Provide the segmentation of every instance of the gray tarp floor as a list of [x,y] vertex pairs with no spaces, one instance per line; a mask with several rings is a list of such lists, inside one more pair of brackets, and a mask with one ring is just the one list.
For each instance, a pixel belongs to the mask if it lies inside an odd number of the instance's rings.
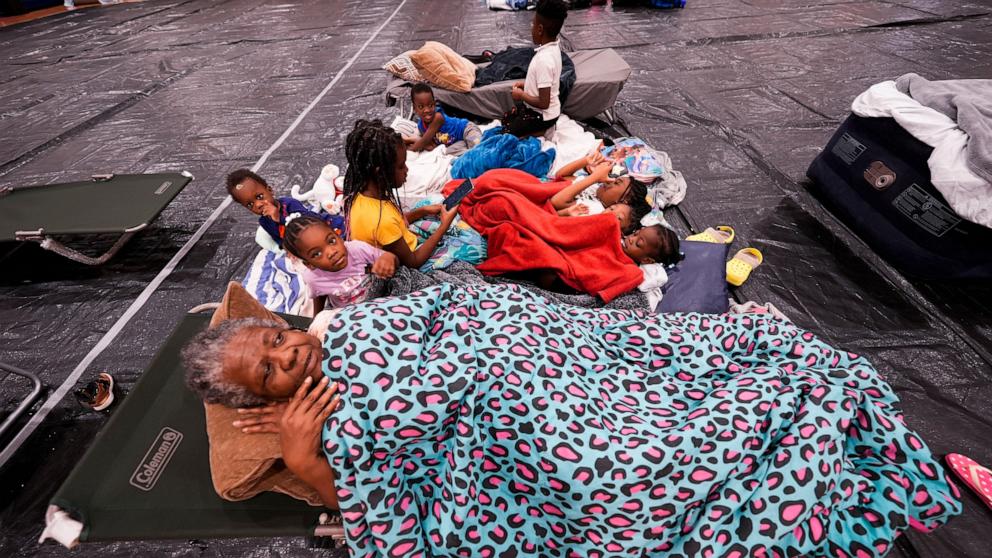
[[[957,450],[992,464],[992,288],[981,285],[944,285],[906,280],[882,262],[804,190],[804,170],[848,112],[850,100],[870,84],[913,71],[934,79],[992,77],[992,0],[965,2],[914,0],[812,2],[789,0],[692,0],[682,12],[595,8],[571,13],[565,35],[575,49],[615,47],[634,69],[618,105],[630,131],[669,153],[690,184],[680,226],[734,225],[743,243],[763,249],[767,261],[738,296],[770,302],[832,344],[867,355],[899,391],[909,424],[923,434],[938,455]],[[76,180],[102,172],[135,173],[187,169],[197,178],[148,230],[138,235],[112,262],[96,270],[75,265],[29,246],[0,249],[0,312],[2,361],[39,372],[48,386],[59,386],[223,200],[222,177],[233,168],[253,165],[361,47],[400,1],[285,0],[194,0],[140,3],[80,11],[0,30],[0,185]],[[270,158],[260,172],[279,188],[311,182],[322,164],[343,160],[342,140],[354,120],[381,112],[387,75],[378,67],[393,55],[434,39],[467,53],[529,43],[529,13],[488,12],[481,0],[458,2],[407,0],[394,18]],[[241,279],[254,253],[254,219],[236,206],[224,212],[83,375],[107,369],[126,387],[132,384],[187,308],[219,298],[227,281]],[[58,405],[0,475],[1,556],[69,556],[56,544],[37,545],[46,503],[107,417],[83,413],[71,398]],[[968,495],[965,514],[931,535],[909,534],[891,554],[906,557],[986,557],[992,514]],[[312,555],[303,539],[89,544],[82,553],[145,556]],[[9,385],[0,401],[5,412],[13,407]]]

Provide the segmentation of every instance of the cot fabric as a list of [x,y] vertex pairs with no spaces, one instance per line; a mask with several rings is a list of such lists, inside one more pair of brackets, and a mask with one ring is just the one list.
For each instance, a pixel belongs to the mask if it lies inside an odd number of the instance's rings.
[[393,203],[368,197],[358,193],[352,202],[348,223],[349,239],[362,241],[377,248],[382,248],[391,244],[402,237],[412,252],[417,246],[416,236],[408,230],[403,215]]

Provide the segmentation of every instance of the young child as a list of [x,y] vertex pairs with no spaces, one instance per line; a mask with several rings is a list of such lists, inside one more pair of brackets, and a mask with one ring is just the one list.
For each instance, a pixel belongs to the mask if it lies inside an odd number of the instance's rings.
[[319,218],[340,232],[343,232],[344,220],[341,216],[321,215],[316,214],[299,201],[291,197],[276,198],[270,186],[262,177],[248,169],[238,169],[228,175],[226,181],[226,189],[233,199],[253,213],[259,216],[259,225],[271,238],[277,247],[282,247],[286,221],[289,216],[294,214],[307,215]]
[[482,133],[478,125],[468,120],[445,115],[440,106],[436,103],[432,89],[428,84],[418,83],[411,88],[411,99],[414,111],[418,118],[417,124],[420,137],[404,137],[404,141],[408,146],[409,150],[417,152],[425,150],[431,150],[440,145],[450,147],[459,142],[463,142],[465,146],[462,150],[474,148],[481,141]]
[[667,265],[674,265],[682,259],[679,240],[677,234],[672,230],[660,224],[640,228],[637,232],[621,238],[621,246],[625,254],[639,265],[657,263]]
[[392,278],[399,262],[396,256],[373,247],[361,241],[343,241],[338,234],[318,217],[307,215],[289,219],[283,244],[287,251],[303,261],[307,269],[303,277],[314,298],[314,314],[320,312],[325,307],[325,299],[334,308],[365,301],[369,297],[372,275],[385,279]]
[[[569,205],[571,212],[567,211],[562,215],[597,214],[617,203],[623,203],[647,212],[651,209],[647,201],[648,185],[627,175],[611,178],[607,172],[600,182],[595,182],[576,194]],[[562,167],[555,175],[555,179],[560,180],[572,177],[574,181],[590,175],[595,168],[609,161],[597,150]],[[616,161],[612,161],[607,168],[608,171]],[[580,208],[585,205],[586,211]]]
[[[669,228],[658,224],[640,228],[635,233],[620,237],[620,242],[623,253],[638,265],[656,264],[673,265],[679,262],[682,258],[679,248],[680,244],[677,234]],[[544,269],[535,269],[531,273],[521,275],[534,281],[536,285],[544,289],[559,292],[572,293],[577,292],[565,284],[554,270]]]
[[[407,175],[406,158],[407,151],[401,136],[378,120],[358,120],[346,139],[346,156],[348,163],[344,187],[344,213],[348,219],[349,239],[362,241],[396,255],[403,266],[418,269],[430,258],[458,213],[457,207],[447,210],[442,204],[420,207],[405,214],[401,212],[396,190],[404,184]],[[417,236],[408,229],[408,224],[430,215],[440,215],[440,226],[418,246]]]
[[[646,199],[646,186],[626,176],[610,180],[609,175],[612,165],[601,161],[588,176],[578,178],[553,196],[550,201],[561,216],[577,216],[597,214],[608,211],[616,215],[620,223],[622,234],[629,234],[639,228],[640,220],[650,212],[651,208]],[[592,198],[577,202],[576,198],[593,189],[599,183]],[[560,179],[565,176],[560,171],[556,177]],[[567,170],[576,163],[572,163],[561,170]]]
[[531,29],[532,38],[537,47],[528,68],[525,81],[514,83],[511,93],[515,106],[504,119],[503,128],[505,132],[520,137],[542,134],[555,124],[561,112],[559,92],[562,63],[558,37],[567,15],[567,4],[562,0],[538,0]]

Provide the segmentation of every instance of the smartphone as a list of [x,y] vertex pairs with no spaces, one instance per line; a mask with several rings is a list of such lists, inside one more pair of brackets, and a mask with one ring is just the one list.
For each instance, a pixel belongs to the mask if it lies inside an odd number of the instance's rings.
[[462,199],[466,196],[474,189],[474,185],[470,179],[465,179],[463,183],[444,200],[445,208],[449,210],[459,204]]

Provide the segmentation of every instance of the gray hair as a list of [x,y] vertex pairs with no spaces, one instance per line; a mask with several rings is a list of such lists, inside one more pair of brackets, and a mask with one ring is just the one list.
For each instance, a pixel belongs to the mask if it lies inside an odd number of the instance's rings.
[[266,404],[265,399],[251,392],[245,387],[231,382],[224,376],[223,369],[224,356],[231,341],[245,329],[252,327],[283,327],[281,323],[271,320],[252,318],[225,321],[196,335],[182,350],[181,355],[186,371],[186,385],[203,400],[209,403],[217,403],[230,407],[245,407]]

